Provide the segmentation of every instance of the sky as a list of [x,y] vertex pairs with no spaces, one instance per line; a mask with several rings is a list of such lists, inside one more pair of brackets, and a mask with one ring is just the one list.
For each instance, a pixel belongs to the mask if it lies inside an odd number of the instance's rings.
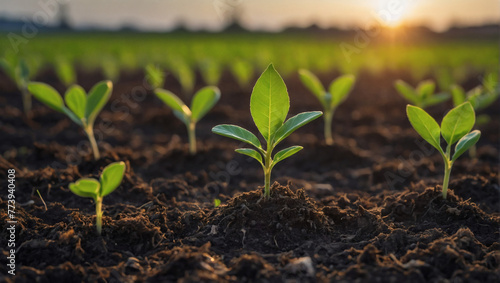
[[500,23],[500,0],[340,0],[0,0],[0,17],[16,18],[48,25],[58,22],[57,6],[53,3],[65,3],[70,22],[75,27],[101,27],[113,29],[130,26],[145,30],[166,30],[173,29],[181,23],[189,29],[219,30],[226,26],[230,17],[237,14],[246,28],[254,30],[265,30],[278,31],[289,26],[299,26],[304,27],[314,24],[324,27],[367,27],[376,23],[392,26],[403,24],[422,24],[439,31],[444,30],[453,25],[478,25],[488,23]]

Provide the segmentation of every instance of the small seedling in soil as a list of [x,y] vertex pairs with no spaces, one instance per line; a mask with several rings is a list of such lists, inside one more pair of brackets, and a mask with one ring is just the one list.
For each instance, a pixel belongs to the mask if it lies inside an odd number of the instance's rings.
[[73,66],[69,60],[65,58],[58,58],[56,61],[54,66],[56,74],[60,81],[67,87],[71,86],[77,82],[77,76],[75,70]]
[[[414,129],[419,133],[421,137],[438,150],[443,157],[445,170],[443,182],[442,193],[444,200],[447,196],[447,192],[452,166],[455,161],[459,157],[472,146],[476,144],[480,137],[481,133],[478,129],[471,132],[475,122],[475,112],[470,102],[466,102],[454,108],[446,114],[441,123],[441,128],[437,123],[429,114],[419,107],[407,105],[407,116]],[[440,144],[441,138],[441,134],[447,143],[446,151],[443,151]],[[456,143],[453,157],[451,154],[451,146]]]
[[447,93],[441,93],[435,94],[435,83],[428,80],[420,82],[416,88],[414,88],[405,82],[401,80],[397,80],[395,83],[395,87],[400,95],[411,103],[418,107],[422,108],[426,108],[433,105],[439,104],[443,102],[448,100],[451,96]]
[[232,125],[219,125],[211,129],[214,133],[244,142],[254,146],[257,150],[246,148],[237,149],[236,152],[249,156],[257,160],[262,166],[264,172],[265,178],[264,198],[268,199],[270,196],[270,183],[271,171],[276,164],[300,151],[304,147],[298,146],[294,146],[281,150],[273,156],[272,152],[278,144],[296,130],[308,123],[316,119],[322,115],[322,111],[305,112],[292,117],[285,122],[290,106],[288,94],[285,83],[271,63],[257,81],[251,94],[250,109],[253,120],[259,131],[267,142],[265,150],[256,136],[247,130],[238,126]]
[[148,64],[145,68],[146,78],[146,80],[150,86],[154,89],[163,87],[165,76],[164,72],[158,67],[152,64]]
[[99,181],[92,178],[84,178],[80,179],[76,182],[69,185],[70,190],[75,194],[81,197],[93,198],[96,205],[96,227],[100,236],[102,229],[102,218],[103,214],[102,209],[102,204],[103,198],[113,192],[121,183],[126,167],[124,162],[115,162],[105,167],[102,173]]
[[240,88],[244,89],[249,85],[254,73],[253,65],[248,62],[241,60],[236,60],[236,61],[232,63],[229,65],[229,69],[233,76],[237,81],[237,82],[240,87]]
[[29,92],[27,88],[29,81],[29,70],[27,65],[24,60],[16,60],[14,59],[10,60],[6,59],[0,59],[0,68],[16,83],[17,87],[21,92],[23,104],[23,111],[28,117],[31,110],[32,104],[31,94]]
[[185,124],[188,132],[189,144],[189,150],[192,155],[196,154],[197,149],[196,146],[196,136],[195,132],[196,128],[196,123],[210,111],[220,98],[220,91],[217,87],[209,86],[201,89],[195,94],[192,100],[190,108],[183,103],[181,99],[171,92],[164,89],[156,89],[155,94],[168,106],[172,109],[175,116]]
[[216,208],[220,206],[221,202],[221,200],[216,198],[215,200],[214,198],[214,207]]
[[98,83],[91,89],[87,95],[84,89],[78,85],[74,85],[68,88],[63,99],[59,93],[52,87],[44,83],[38,82],[33,82],[28,84],[28,90],[40,101],[54,110],[65,114],[73,121],[77,124],[82,127],[88,138],[92,148],[95,160],[100,158],[98,147],[94,135],[93,126],[97,116],[108,101],[110,97],[112,89],[112,85],[111,81],[103,81]]
[[[497,100],[500,95],[500,91],[498,88],[498,82],[495,81],[493,74],[489,74],[484,80],[483,84],[476,87],[466,92],[464,90],[461,86],[457,85],[453,85],[450,87],[452,95],[454,106],[457,106],[467,101],[471,103],[475,110],[478,111],[482,110],[490,106]],[[483,125],[489,122],[490,118],[487,114],[478,115],[476,125]]]
[[331,132],[333,116],[337,107],[346,100],[355,82],[355,77],[352,75],[347,75],[341,76],[332,81],[329,87],[328,93],[318,78],[310,71],[303,69],[299,71],[300,78],[304,85],[315,95],[322,105],[324,110],[324,133],[326,144],[333,145],[332,130]]

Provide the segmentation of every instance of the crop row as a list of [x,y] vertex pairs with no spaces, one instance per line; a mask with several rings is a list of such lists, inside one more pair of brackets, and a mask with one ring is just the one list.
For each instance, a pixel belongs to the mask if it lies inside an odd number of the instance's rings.
[[[297,145],[272,153],[278,144],[299,128],[323,115],[325,127],[325,137],[327,144],[332,144],[331,129],[331,122],[335,110],[348,96],[355,82],[354,75],[342,76],[332,81],[327,92],[313,72],[300,70],[300,77],[305,86],[315,95],[323,107],[324,114],[320,111],[304,112],[287,119],[290,103],[287,88],[281,76],[271,63],[255,83],[250,100],[250,112],[254,122],[265,142],[263,144],[256,135],[241,127],[228,124],[219,125],[211,129],[214,133],[241,141],[254,148],[240,148],[235,151],[251,157],[261,164],[264,175],[264,190],[262,198],[267,199],[270,195],[271,172],[275,165],[303,149]],[[415,89],[402,81],[395,82],[396,89],[413,104],[407,106],[407,115],[411,124],[421,137],[438,150],[443,158],[445,171],[442,189],[443,197],[447,198],[447,191],[453,163],[468,150],[474,147],[481,135],[480,131],[473,130],[476,120],[475,109],[482,109],[494,102],[500,94],[498,83],[494,77],[488,76],[481,85],[466,93],[457,86],[451,87],[452,93],[434,94],[434,83],[426,81],[419,84]],[[52,86],[39,82],[30,82],[28,78],[21,75],[18,83],[24,96],[33,96],[52,109],[65,115],[81,127],[86,134],[92,147],[95,160],[100,158],[98,147],[93,134],[93,124],[102,109],[110,99],[113,85],[111,81],[103,81],[98,83],[87,93],[81,86],[75,85],[70,86],[62,97]],[[156,96],[172,109],[175,116],[185,124],[188,132],[191,154],[196,154],[196,142],[195,131],[196,123],[206,115],[218,101],[221,95],[220,90],[214,86],[205,87],[196,92],[189,107],[175,94],[162,88],[161,76],[154,69],[147,78],[154,87]],[[102,199],[118,187],[125,171],[125,163],[120,162],[109,165],[104,169],[100,181],[84,178],[70,185],[70,190],[80,196],[93,198],[96,204],[97,228],[100,234],[102,213]],[[457,105],[445,115],[440,125],[422,108],[443,101],[451,96]],[[447,144],[444,150],[441,146],[441,135]],[[18,68],[16,72],[23,73],[22,68]]]

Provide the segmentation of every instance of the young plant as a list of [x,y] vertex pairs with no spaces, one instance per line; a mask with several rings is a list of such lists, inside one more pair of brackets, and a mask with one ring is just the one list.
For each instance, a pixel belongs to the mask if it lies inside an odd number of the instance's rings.
[[76,83],[77,79],[77,76],[75,70],[73,66],[69,60],[61,57],[57,59],[54,66],[56,74],[60,81],[67,87]]
[[175,116],[185,124],[188,132],[189,144],[189,150],[192,155],[196,154],[196,136],[195,132],[196,128],[196,123],[208,113],[218,101],[220,98],[220,91],[217,87],[209,86],[201,89],[195,94],[192,100],[190,108],[183,103],[181,99],[171,92],[164,89],[156,89],[155,94],[168,106],[173,110]]
[[0,68],[9,76],[11,80],[15,82],[17,87],[21,92],[23,104],[23,111],[28,117],[31,110],[32,104],[32,99],[27,87],[29,80],[30,73],[27,65],[24,60],[17,60],[12,57],[10,58],[0,59]]
[[249,84],[252,78],[254,73],[253,66],[249,63],[245,61],[241,60],[236,60],[236,61],[232,63],[229,65],[229,69],[232,74],[237,81],[238,85],[242,88],[246,88]]
[[115,162],[105,167],[102,172],[99,181],[92,178],[83,178],[69,185],[70,190],[75,194],[81,197],[93,198],[96,206],[96,227],[99,235],[101,234],[102,228],[102,218],[103,214],[102,209],[102,204],[103,198],[111,193],[119,186],[122,181],[126,167],[124,162]]
[[324,133],[326,144],[333,145],[332,130],[332,122],[334,113],[337,107],[346,100],[353,87],[356,78],[352,75],[346,75],[339,77],[332,81],[329,87],[329,92],[327,92],[318,78],[311,72],[302,68],[299,72],[300,78],[304,85],[315,95],[322,105],[324,110]]
[[28,84],[28,90],[40,101],[54,110],[65,114],[73,121],[77,124],[82,127],[88,138],[92,148],[95,160],[100,158],[98,147],[95,138],[93,128],[94,123],[97,116],[108,101],[110,97],[112,89],[112,81],[103,81],[98,83],[91,89],[87,95],[84,89],[76,84],[72,86],[65,92],[64,101],[60,94],[52,87],[44,83],[38,82],[33,82]]
[[395,87],[401,96],[417,107],[424,108],[441,103],[449,99],[450,95],[446,93],[441,93],[435,94],[435,83],[428,80],[420,82],[416,88],[411,87],[410,85],[400,79],[395,82]]
[[[475,122],[475,112],[470,102],[466,102],[454,108],[446,114],[441,123],[441,128],[437,123],[430,115],[421,108],[409,105],[407,107],[407,116],[414,129],[418,132],[420,136],[439,151],[444,161],[444,167],[445,171],[444,175],[442,191],[443,198],[446,199],[450,175],[452,167],[457,158],[459,157],[472,146],[476,144],[480,137],[481,132],[477,130],[471,131]],[[445,152],[441,147],[441,134],[447,143]],[[453,155],[451,155],[451,146],[457,142]]]
[[154,89],[163,87],[165,76],[164,72],[158,67],[152,64],[148,64],[145,68],[146,78],[147,83]]
[[[476,111],[482,110],[490,106],[497,100],[500,95],[500,91],[498,88],[498,82],[494,78],[494,74],[489,74],[491,75],[486,76],[482,84],[466,92],[464,90],[461,86],[457,85],[453,85],[450,87],[452,95],[454,105],[457,106],[468,100],[472,105]],[[487,123],[490,119],[489,115],[484,114],[477,117],[477,125],[482,125]]]
[[233,125],[218,125],[211,130],[217,134],[235,139],[249,144],[255,147],[258,151],[248,148],[237,149],[236,152],[249,156],[257,160],[261,165],[263,169],[265,179],[264,198],[268,199],[270,196],[270,185],[271,171],[276,164],[285,159],[300,151],[304,147],[298,146],[294,146],[281,150],[273,156],[273,151],[279,143],[299,128],[321,116],[322,112],[318,111],[301,113],[289,119],[285,122],[290,106],[288,93],[285,83],[271,63],[257,81],[251,94],[250,109],[253,120],[259,131],[266,141],[266,145],[265,150],[257,137],[246,129]]
[[209,85],[213,85],[215,86],[219,84],[220,79],[222,75],[222,67],[220,63],[210,59],[205,59],[199,63],[199,69],[204,81]]

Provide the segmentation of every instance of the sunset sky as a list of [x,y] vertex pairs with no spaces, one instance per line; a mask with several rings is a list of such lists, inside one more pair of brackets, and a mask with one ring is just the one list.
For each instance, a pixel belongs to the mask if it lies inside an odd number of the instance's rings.
[[[190,29],[202,29],[217,30],[223,28],[227,23],[227,16],[238,12],[244,26],[250,29],[279,30],[288,26],[307,26],[313,23],[323,27],[339,27],[368,26],[378,21],[386,25],[413,24],[424,24],[436,30],[443,30],[454,24],[465,25],[475,25],[487,23],[500,22],[500,0],[416,0],[412,1],[394,0],[352,0],[348,1],[336,0],[173,0],[18,0],[0,0],[0,17],[32,19],[37,12],[45,13],[41,3],[50,2],[65,2],[72,24],[76,27],[85,27],[94,26],[110,28],[119,28],[124,25],[137,27],[146,30],[166,30],[171,29],[182,23]],[[58,17],[50,14],[50,22],[56,22]]]

